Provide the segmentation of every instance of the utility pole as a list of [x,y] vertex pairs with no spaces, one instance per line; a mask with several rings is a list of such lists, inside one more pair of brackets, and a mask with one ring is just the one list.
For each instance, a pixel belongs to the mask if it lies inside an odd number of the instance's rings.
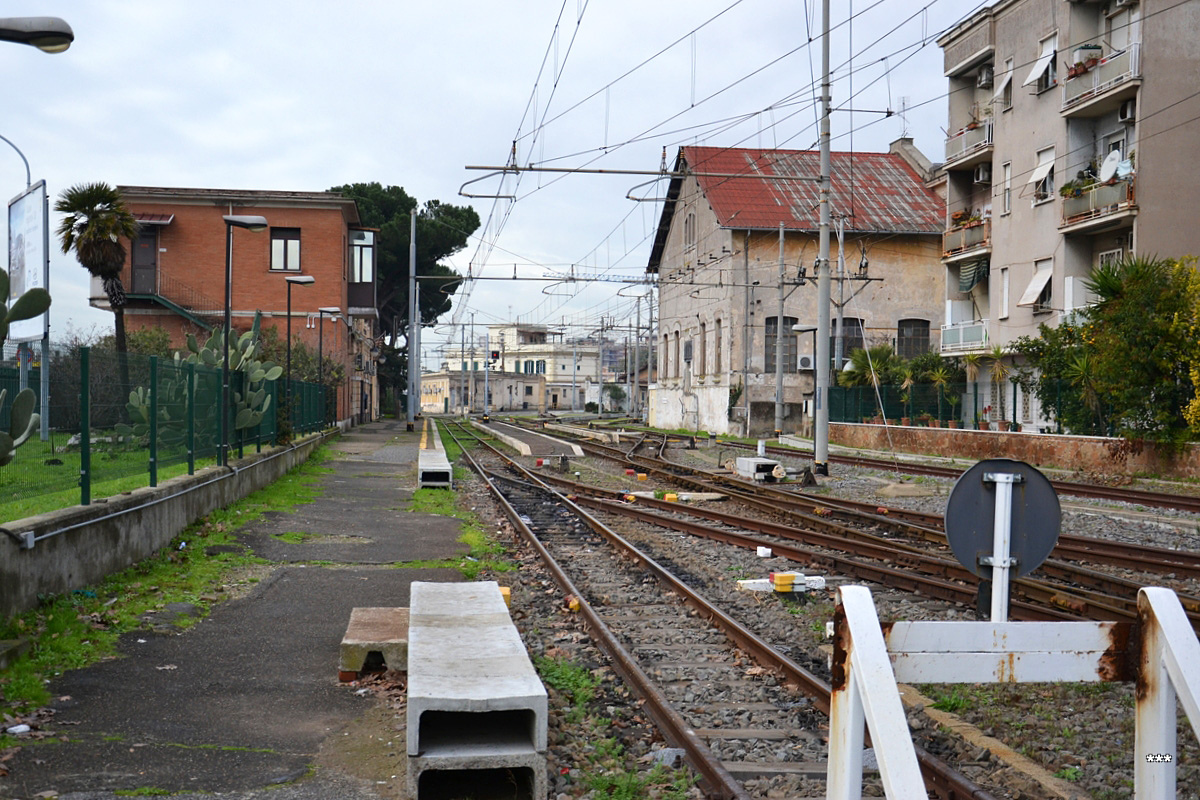
[[632,390],[631,375],[629,367],[630,363],[630,344],[628,334],[625,340],[625,348],[624,357],[626,368],[627,407],[631,406],[632,402]]
[[636,310],[636,321],[634,337],[634,369],[633,398],[631,402],[631,416],[639,417],[640,407],[640,341],[641,319],[640,309],[642,297],[638,296],[635,304]]
[[414,359],[414,347],[416,338],[417,318],[416,261],[416,218],[417,210],[415,206],[410,213],[409,283],[409,317],[407,369],[408,373],[407,388],[408,396],[406,406],[406,430],[410,432],[415,430],[415,412],[414,408],[416,401]]
[[490,327],[485,335],[484,360],[484,388],[483,413],[483,421],[487,423],[489,416],[489,398],[490,394],[488,377],[490,369],[491,358],[490,345]]
[[[776,321],[775,363],[775,411],[774,430],[776,440],[780,439],[782,435],[784,405],[783,386],[784,365],[783,363],[785,326],[784,321],[785,287],[785,241],[784,224],[781,220],[779,224],[778,241],[779,252],[778,261],[778,307]],[[792,335],[789,329],[788,334]]]
[[843,310],[845,302],[844,298],[845,280],[844,235],[845,216],[841,216],[839,220],[838,229],[839,255],[838,273],[839,287],[839,300],[836,306],[837,310],[836,317],[836,326],[834,330],[835,343],[834,362],[834,369],[839,375],[843,365],[845,355]]
[[462,414],[464,418],[469,416],[468,391],[467,361],[466,334],[467,326],[465,321],[460,325],[461,335],[460,364],[460,391],[459,404],[462,409]]
[[576,379],[578,368],[578,341],[574,338],[572,352],[572,377],[571,410],[576,411],[577,394]]
[[[476,340],[474,334],[474,312],[471,313],[470,334],[470,359],[469,363],[470,371],[469,383],[470,389],[470,394],[474,395],[476,391],[476,383],[474,374],[475,368],[475,354]],[[469,405],[469,410],[473,410],[474,406],[474,399],[473,396]]]
[[831,102],[830,55],[830,0],[822,0],[822,46],[821,51],[822,73],[821,98],[822,107],[819,138],[820,151],[819,236],[817,339],[817,377],[814,397],[815,409],[814,444],[814,472],[819,475],[828,475],[828,453],[829,421],[828,396],[830,381],[830,349],[829,345],[831,285],[829,263],[831,211],[830,207],[831,181],[830,124]]
[[604,337],[605,325],[604,318],[601,316],[598,345],[598,368],[597,372],[598,392],[598,401],[597,406],[599,413],[603,413],[604,392],[603,375],[604,349]]

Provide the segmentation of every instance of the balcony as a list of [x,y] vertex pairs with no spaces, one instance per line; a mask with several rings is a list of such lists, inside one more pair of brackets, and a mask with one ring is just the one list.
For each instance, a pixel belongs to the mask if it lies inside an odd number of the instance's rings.
[[941,352],[948,353],[972,351],[986,348],[988,341],[987,330],[988,320],[975,320],[958,322],[941,326]]
[[984,219],[976,222],[971,222],[944,232],[943,237],[943,260],[957,260],[961,258],[988,253],[991,249],[991,219]]
[[945,154],[945,168],[967,168],[991,159],[991,150],[993,143],[993,126],[991,120],[980,123],[973,123],[946,139]]
[[1133,43],[1125,50],[1110,54],[1082,73],[1069,78],[1063,85],[1063,98],[1061,112],[1066,117],[1095,117],[1104,115],[1118,108],[1123,101],[1134,96],[1140,83],[1140,43]]
[[1064,233],[1091,233],[1104,228],[1115,227],[1137,214],[1134,177],[1105,184],[1096,184],[1080,191],[1077,196],[1065,197],[1063,201],[1062,218],[1059,230]]

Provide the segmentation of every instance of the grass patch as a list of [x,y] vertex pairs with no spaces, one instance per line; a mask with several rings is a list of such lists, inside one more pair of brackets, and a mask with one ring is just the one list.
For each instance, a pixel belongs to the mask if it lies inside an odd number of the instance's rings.
[[570,710],[566,716],[567,723],[576,724],[582,722],[588,705],[594,698],[599,682],[587,669],[564,660],[541,657],[536,657],[535,666],[545,683],[559,691],[570,705]]
[[155,787],[143,787],[138,789],[128,790],[115,790],[113,795],[120,796],[129,796],[133,797],[146,796],[166,796],[173,793],[168,790]]
[[935,692],[932,696],[935,702],[931,704],[933,708],[953,713],[961,712],[971,706],[971,698],[957,685],[946,691]]
[[[193,603],[204,616],[234,579],[234,571],[267,562],[250,555],[244,548],[208,555],[207,548],[217,545],[237,545],[233,532],[267,512],[285,510],[313,500],[319,494],[315,478],[331,470],[322,466],[329,453],[319,447],[310,459],[265,488],[224,509],[218,510],[193,524],[153,556],[105,579],[102,583],[66,594],[43,598],[40,607],[0,624],[0,638],[26,638],[32,643],[29,651],[0,674],[0,708],[19,712],[46,704],[49,698],[46,686],[50,679],[67,670],[81,668],[116,654],[116,643],[120,634],[145,627],[139,617],[173,602]],[[194,624],[200,617],[180,617],[179,626]]]
[[298,532],[285,532],[277,534],[271,534],[271,538],[287,543],[300,544],[315,538],[315,534],[310,534]]
[[[507,549],[488,535],[477,515],[470,511],[459,507],[457,494],[446,489],[416,489],[413,494],[411,511],[454,517],[462,522],[461,532],[457,541],[468,545],[468,553],[458,561],[448,565],[458,568],[467,580],[475,580],[481,571],[507,572],[515,568],[503,558]],[[438,561],[437,566],[443,565]]]

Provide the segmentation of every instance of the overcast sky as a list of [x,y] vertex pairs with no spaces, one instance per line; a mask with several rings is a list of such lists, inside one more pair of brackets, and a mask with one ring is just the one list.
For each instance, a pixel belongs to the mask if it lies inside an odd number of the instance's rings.
[[[819,3],[771,0],[537,0],[438,2],[272,0],[183,2],[10,0],[1,13],[10,16],[53,14],[69,21],[77,38],[68,52],[51,56],[29,47],[0,43],[0,73],[5,76],[0,131],[26,154],[34,181],[45,178],[51,198],[74,183],[313,191],[352,181],[401,185],[417,199],[473,205],[487,225],[449,266],[487,277],[569,274],[642,279],[661,205],[625,199],[643,177],[539,174],[472,184],[475,194],[517,194],[516,202],[462,198],[459,186],[486,173],[465,170],[466,165],[503,165],[516,138],[519,164],[652,171],[686,144],[806,149],[817,147],[815,94],[820,72]],[[833,115],[834,150],[882,151],[905,130],[932,161],[942,161],[946,107],[938,33],[986,2],[944,0],[834,0],[834,105],[856,109]],[[442,323],[475,315],[476,324],[514,321],[568,325],[581,334],[609,319],[631,320],[638,288],[617,283],[478,282]],[[87,273],[51,243],[52,336],[111,327],[111,315],[89,308]],[[9,199],[23,191],[26,173],[18,155],[0,141],[0,194]],[[451,330],[448,323],[425,335],[425,365],[438,365],[437,342]],[[666,181],[640,187],[631,193],[650,198],[665,192]],[[907,97],[907,119],[878,112],[900,109]]]

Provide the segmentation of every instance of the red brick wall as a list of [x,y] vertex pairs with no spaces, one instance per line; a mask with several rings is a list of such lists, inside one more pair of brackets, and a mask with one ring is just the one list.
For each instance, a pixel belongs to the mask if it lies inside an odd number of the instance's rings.
[[1122,440],[1108,438],[936,428],[889,426],[866,424],[830,423],[830,442],[844,446],[885,451],[895,449],[901,452],[980,460],[991,458],[1013,458],[1036,466],[1107,475],[1120,474],[1140,474],[1193,479],[1200,478],[1200,447],[1191,446],[1177,456],[1161,453],[1149,444],[1139,453],[1124,453],[1113,447]]
[[[255,233],[242,229],[233,229],[232,266],[232,327],[247,330],[257,310],[263,313],[262,325],[277,327],[281,340],[286,335],[287,287],[285,275],[309,275],[316,279],[311,286],[292,286],[292,335],[315,349],[318,343],[317,308],[326,307],[346,308],[347,237],[345,220],[339,208],[251,207],[132,202],[127,205],[133,213],[174,214],[171,224],[159,228],[158,273],[201,293],[210,307],[222,309],[225,288],[226,236],[225,214],[249,214],[265,216],[271,228],[299,228],[301,232],[301,271],[270,271],[270,231]],[[186,332],[195,332],[202,342],[207,334],[171,311],[153,305],[146,308],[130,308],[126,315],[127,330],[161,327],[169,332],[174,349],[185,348]],[[326,356],[345,363],[348,352],[346,326],[325,316],[324,349]],[[339,392],[339,419],[348,415],[346,391]],[[121,276],[128,292],[132,279],[128,260]],[[221,315],[208,317],[220,327]],[[309,314],[314,316],[312,328],[306,327]]]

